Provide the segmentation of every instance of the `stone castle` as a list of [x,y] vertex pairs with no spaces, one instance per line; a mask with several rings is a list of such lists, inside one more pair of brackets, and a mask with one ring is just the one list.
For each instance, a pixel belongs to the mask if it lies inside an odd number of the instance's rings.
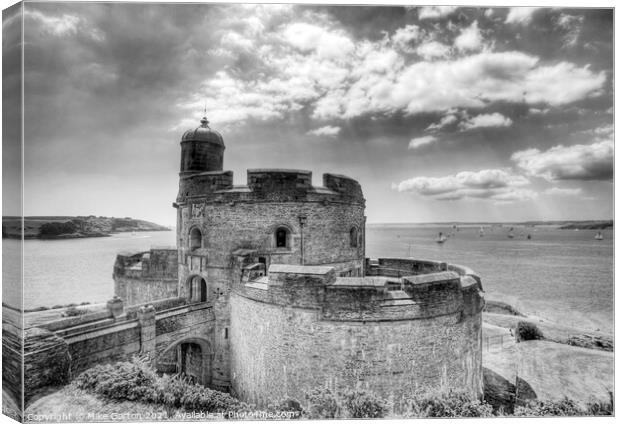
[[149,252],[120,253],[114,266],[115,296],[105,310],[37,325],[26,330],[25,375],[26,397],[29,390],[63,381],[94,364],[146,354],[161,372],[182,373],[200,384],[234,393],[242,400],[262,405],[287,397],[303,399],[305,392],[317,387],[369,389],[395,401],[411,393],[447,389],[464,390],[478,397],[483,394],[481,313],[484,303],[480,278],[468,268],[443,262],[398,258],[365,258],[365,200],[359,183],[349,177],[324,173],[322,187],[313,186],[311,172],[285,169],[248,169],[246,186],[233,185],[233,172],[223,170],[224,140],[203,118],[200,126],[182,135],[179,191],[174,206],[177,210],[177,248],[152,248]]

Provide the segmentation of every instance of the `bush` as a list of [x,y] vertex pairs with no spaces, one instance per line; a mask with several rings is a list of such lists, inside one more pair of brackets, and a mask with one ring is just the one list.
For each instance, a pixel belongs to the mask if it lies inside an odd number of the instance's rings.
[[96,393],[111,399],[122,400],[149,400],[155,398],[155,382],[157,377],[153,369],[148,366],[145,362],[139,359],[135,359],[131,362],[119,362],[114,364],[100,365],[94,367],[82,373],[74,380],[74,384],[77,388]]
[[595,401],[589,402],[586,406],[586,411],[587,415],[613,415],[614,411],[614,401],[613,392],[608,392],[609,398],[609,402],[599,401]]
[[76,229],[75,225],[71,222],[50,222],[41,225],[39,229],[39,235],[43,237],[50,237],[57,236],[62,234],[66,234],[75,233]]
[[78,309],[76,306],[72,306],[70,307],[64,311],[62,315],[66,317],[70,317],[82,315],[87,313],[89,311],[82,309]]
[[336,418],[339,416],[340,408],[337,396],[328,388],[316,388],[306,393],[306,399],[308,403],[307,414],[310,419],[319,419]]
[[516,406],[514,412],[514,416],[532,416],[536,417],[551,416],[564,416],[587,415],[586,411],[582,409],[572,400],[565,397],[564,399],[560,400],[531,401],[522,406]]
[[300,402],[294,398],[286,397],[275,403],[267,405],[267,411],[276,414],[289,413],[292,415],[287,415],[285,416],[279,415],[282,419],[287,418],[297,419],[302,417],[305,412]]
[[80,389],[104,396],[110,399],[121,400],[133,400],[161,404],[169,408],[183,408],[189,410],[199,410],[209,412],[235,411],[248,406],[228,394],[190,383],[187,379],[181,376],[175,376],[165,375],[161,377],[157,375],[155,370],[145,361],[139,358],[135,358],[130,362],[119,362],[112,364],[96,366],[80,374],[73,382],[74,386]]
[[469,394],[465,392],[452,390],[447,392],[440,392],[417,396],[408,399],[407,414],[416,417],[489,417],[493,416],[493,409],[491,405],[485,402],[474,398]]
[[345,393],[342,398],[344,407],[347,411],[350,418],[383,418],[388,412],[388,408],[386,402],[375,394],[371,392],[360,390],[352,390]]
[[535,324],[527,321],[518,321],[516,331],[517,341],[522,341],[542,339],[543,335],[542,333]]

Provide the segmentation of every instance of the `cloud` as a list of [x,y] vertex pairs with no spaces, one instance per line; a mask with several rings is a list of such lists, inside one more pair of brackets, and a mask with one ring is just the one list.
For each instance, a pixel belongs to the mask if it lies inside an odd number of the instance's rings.
[[504,23],[513,24],[526,25],[530,23],[532,19],[533,15],[537,10],[542,9],[539,7],[511,7]]
[[341,129],[340,127],[334,126],[325,126],[307,132],[306,134],[310,135],[321,136],[335,137],[340,133]]
[[436,137],[432,136],[421,136],[423,137],[414,138],[410,140],[408,147],[410,149],[416,149],[425,145],[431,144],[437,141],[438,140]]
[[553,187],[544,191],[544,194],[554,196],[576,196],[581,194],[582,190],[579,188],[563,188]]
[[305,53],[315,51],[320,57],[327,58],[337,58],[350,52],[354,49],[354,45],[350,38],[342,31],[334,30],[328,30],[320,26],[301,22],[291,24],[285,28],[283,35],[286,41],[301,51]]
[[102,32],[78,16],[71,14],[65,13],[59,16],[45,14],[40,11],[26,8],[24,12],[25,17],[36,21],[40,27],[40,31],[47,34],[59,37],[75,35],[79,33],[84,33],[94,40],[99,41],[104,41],[104,36]]
[[458,7],[452,6],[427,6],[425,7],[421,7],[418,14],[418,18],[421,20],[428,19],[438,19],[449,15],[453,13]]
[[584,16],[576,16],[563,13],[556,19],[556,25],[559,30],[563,33],[563,47],[571,47],[576,45],[580,35],[584,20]]
[[500,127],[507,127],[512,125],[513,121],[509,118],[499,113],[493,113],[491,114],[483,114],[472,117],[467,120],[460,123],[459,126],[462,130],[469,130],[477,128]]
[[438,58],[445,58],[449,55],[450,51],[450,47],[444,44],[437,41],[429,41],[419,45],[416,49],[415,52],[426,60],[430,60]]
[[430,124],[426,129],[427,131],[438,130],[439,130],[445,127],[452,125],[458,121],[458,119],[456,115],[452,113],[450,113],[441,118],[441,120],[437,123]]
[[557,180],[611,180],[613,176],[613,157],[614,149],[612,140],[604,140],[588,145],[578,144],[570,146],[559,145],[542,152],[536,148],[515,152],[511,157],[518,167],[522,169],[530,175],[544,178],[550,181]]
[[60,36],[77,34],[79,24],[81,19],[77,16],[69,14],[64,14],[60,16],[54,16],[46,15],[39,11],[26,9],[25,16],[39,22],[43,30],[53,35]]
[[580,68],[573,64],[565,62],[549,65],[539,65],[537,57],[518,52],[504,52],[500,53],[484,52],[449,61],[445,60],[416,62],[393,71],[390,75],[361,75],[334,98],[328,100],[339,105],[330,109],[339,113],[325,118],[352,118],[366,113],[403,111],[410,115],[426,112],[446,111],[452,108],[483,108],[495,102],[524,102],[534,104],[562,105],[592,96],[600,95],[606,79],[604,71],[596,73],[586,67]]
[[479,199],[488,199],[496,201],[514,201],[534,199],[537,194],[531,190],[520,188],[529,184],[529,180],[524,177],[502,169],[486,169],[475,172],[467,171],[442,177],[416,177],[401,182],[393,187],[400,192],[410,192],[440,200]]
[[[536,108],[561,105],[603,94],[602,89],[606,81],[606,73],[566,62],[543,62],[540,57],[517,51],[478,51],[485,47],[477,20],[462,30],[453,47],[443,43],[436,28],[432,31],[417,25],[409,25],[396,29],[393,34],[374,41],[357,37],[324,13],[309,10],[302,15],[303,22],[295,22],[289,9],[264,15],[244,16],[254,10],[239,8],[240,15],[229,26],[219,27],[216,38],[220,42],[209,45],[209,59],[221,61],[220,70],[206,77],[198,92],[178,102],[181,107],[194,111],[200,110],[205,98],[211,99],[209,109],[227,123],[242,125],[246,119],[280,119],[290,112],[308,110],[311,118],[319,120],[350,119],[369,114],[389,115],[399,113],[409,116],[423,113],[446,112],[452,109],[483,109],[495,103],[526,103]],[[236,87],[225,87],[218,85],[223,73],[231,80],[236,80]],[[448,13],[450,9],[430,8],[437,13]],[[260,100],[264,101],[264,110],[259,109]],[[460,57],[453,57],[456,51],[460,52]]]
[[409,25],[397,29],[392,37],[392,42],[403,51],[409,52],[413,51],[411,44],[420,40],[423,33],[418,25]]
[[470,50],[471,51],[476,50],[480,50],[483,45],[483,40],[482,35],[478,27],[478,22],[474,21],[469,27],[462,29],[460,34],[455,40],[454,44],[456,48],[462,51]]

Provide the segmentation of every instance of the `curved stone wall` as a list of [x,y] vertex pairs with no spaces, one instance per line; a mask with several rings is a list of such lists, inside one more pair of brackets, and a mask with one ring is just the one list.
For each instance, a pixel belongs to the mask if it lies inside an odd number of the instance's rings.
[[404,277],[396,280],[390,277],[352,278],[336,278],[333,270],[317,267],[306,272],[300,267],[280,266],[270,269],[268,281],[249,283],[235,288],[230,298],[231,314],[231,383],[234,390],[243,400],[263,405],[287,396],[303,399],[304,393],[316,387],[327,386],[337,390],[356,387],[369,389],[395,402],[401,401],[412,393],[451,388],[467,391],[476,396],[482,395],[481,314],[483,303],[480,284],[470,277],[447,272]]

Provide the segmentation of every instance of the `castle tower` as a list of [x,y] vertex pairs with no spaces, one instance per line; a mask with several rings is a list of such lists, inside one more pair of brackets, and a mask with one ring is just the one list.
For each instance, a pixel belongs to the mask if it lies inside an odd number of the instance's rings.
[[223,170],[223,155],[225,147],[221,134],[208,126],[209,122],[206,117],[202,117],[200,126],[193,130],[189,130],[184,133],[181,140],[182,152],[181,156],[180,173],[181,176],[204,172],[219,171]]

